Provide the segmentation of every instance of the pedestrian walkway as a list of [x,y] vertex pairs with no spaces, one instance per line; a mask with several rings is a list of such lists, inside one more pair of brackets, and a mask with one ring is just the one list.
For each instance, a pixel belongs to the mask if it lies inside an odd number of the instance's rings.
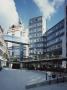
[[[29,70],[31,71],[27,70],[20,70],[10,69],[6,68],[8,69],[2,69],[4,70],[0,71],[0,90],[26,90],[26,85],[27,85],[29,81],[33,80],[33,81],[42,79],[43,81],[43,77],[45,80],[45,72],[37,71],[33,71]],[[44,86],[39,86],[34,88],[30,88],[27,90],[67,90],[67,83],[59,83],[60,84],[45,85],[47,86],[42,85]]]
[[28,81],[28,84],[26,85],[26,89],[30,89],[31,88],[43,86],[48,85],[56,84],[60,83],[64,83],[67,82],[67,77],[61,77],[57,78],[54,78],[53,80],[53,78],[46,80],[44,78],[40,79],[42,78],[38,79],[31,80],[29,83]]

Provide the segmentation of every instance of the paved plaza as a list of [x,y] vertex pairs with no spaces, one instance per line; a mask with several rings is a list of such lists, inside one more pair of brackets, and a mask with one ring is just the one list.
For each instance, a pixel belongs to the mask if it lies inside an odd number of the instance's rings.
[[[28,90],[24,87],[29,83],[27,82],[31,81],[33,82],[34,81],[45,79],[45,72],[35,71],[21,70],[10,69],[6,68],[7,69],[2,69],[4,70],[0,71],[0,90]],[[40,86],[33,88],[27,89],[30,90],[67,90],[67,83],[61,83],[59,84],[48,85],[44,86],[45,85],[41,86]]]

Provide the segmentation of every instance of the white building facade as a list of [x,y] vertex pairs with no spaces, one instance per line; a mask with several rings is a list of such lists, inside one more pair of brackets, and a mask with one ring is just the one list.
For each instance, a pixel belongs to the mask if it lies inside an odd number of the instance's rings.
[[[12,43],[11,47],[8,43],[8,48],[11,59],[13,57],[17,58],[17,60],[22,60],[25,56],[25,58],[28,57],[28,45],[24,45],[20,44]],[[17,24],[19,25],[14,25],[10,27],[9,31],[9,35],[13,35],[12,36],[20,38],[21,41],[23,41],[23,43],[28,43],[28,33],[25,29],[23,25],[22,27],[22,24]]]
[[1,26],[0,27],[0,66],[3,66],[1,67],[6,66],[6,62],[8,57],[8,53],[6,45],[6,43],[3,38],[4,31],[3,30]]

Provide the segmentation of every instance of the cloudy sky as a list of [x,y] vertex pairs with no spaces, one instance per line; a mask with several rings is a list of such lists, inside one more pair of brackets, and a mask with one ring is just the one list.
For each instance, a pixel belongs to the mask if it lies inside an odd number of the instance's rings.
[[64,0],[0,0],[0,24],[5,30],[9,30],[7,29],[13,24],[17,24],[20,16],[20,19],[21,17],[22,22],[26,28],[28,25],[28,23],[30,18],[42,15],[43,17],[43,21],[44,29],[46,25],[45,24],[47,19],[47,26],[48,30],[50,28],[62,19],[64,18],[64,9],[63,4],[64,6]]

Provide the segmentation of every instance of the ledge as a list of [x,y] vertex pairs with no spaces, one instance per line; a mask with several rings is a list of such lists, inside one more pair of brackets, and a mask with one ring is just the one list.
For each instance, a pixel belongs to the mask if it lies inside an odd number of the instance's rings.
[[62,77],[58,78],[49,80],[42,80],[38,82],[32,82],[31,84],[31,82],[26,85],[25,88],[28,89],[37,87],[46,85],[50,85],[60,83],[67,82],[67,77]]

